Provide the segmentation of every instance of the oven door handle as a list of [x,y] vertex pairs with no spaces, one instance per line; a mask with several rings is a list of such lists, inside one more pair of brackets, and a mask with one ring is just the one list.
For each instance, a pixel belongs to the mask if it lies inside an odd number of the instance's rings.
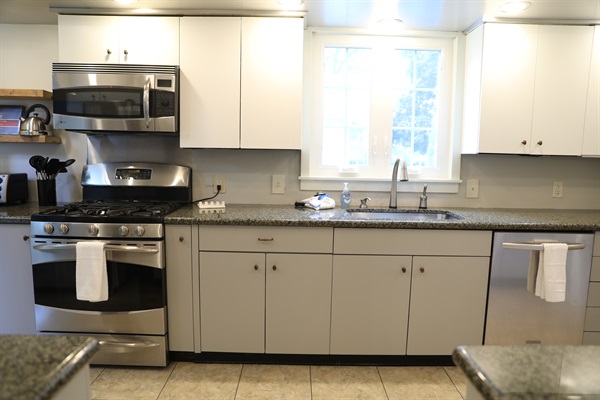
[[160,346],[160,343],[146,342],[124,342],[112,341],[100,340],[99,343],[100,346],[111,347],[115,347],[138,348],[148,348]]
[[[147,253],[157,253],[159,249],[151,248],[146,248],[135,246],[106,245],[105,246],[105,251],[120,251],[124,252]],[[39,250],[44,250],[48,251],[57,250],[72,250],[76,249],[76,244],[72,244],[48,244],[34,245],[32,249]]]

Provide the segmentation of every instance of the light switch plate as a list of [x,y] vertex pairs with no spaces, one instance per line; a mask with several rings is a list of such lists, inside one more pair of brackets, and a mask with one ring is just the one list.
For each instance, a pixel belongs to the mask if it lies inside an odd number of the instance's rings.
[[479,180],[477,179],[469,179],[468,181],[467,179],[466,197],[469,198],[478,198],[479,196]]
[[285,175],[272,175],[272,193],[275,194],[284,194],[285,192]]

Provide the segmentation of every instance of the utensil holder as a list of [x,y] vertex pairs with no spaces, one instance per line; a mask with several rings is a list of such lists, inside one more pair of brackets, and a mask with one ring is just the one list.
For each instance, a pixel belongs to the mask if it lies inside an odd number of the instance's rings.
[[54,206],[57,204],[56,197],[56,179],[48,179],[46,180],[37,180],[38,202],[40,206]]

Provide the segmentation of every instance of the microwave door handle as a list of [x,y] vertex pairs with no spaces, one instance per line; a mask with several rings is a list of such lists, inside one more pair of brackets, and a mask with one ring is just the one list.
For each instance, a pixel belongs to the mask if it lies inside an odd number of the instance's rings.
[[150,109],[150,94],[151,82],[149,77],[144,85],[143,100],[143,111],[145,123],[147,128],[151,127],[150,126],[150,117],[149,113]]

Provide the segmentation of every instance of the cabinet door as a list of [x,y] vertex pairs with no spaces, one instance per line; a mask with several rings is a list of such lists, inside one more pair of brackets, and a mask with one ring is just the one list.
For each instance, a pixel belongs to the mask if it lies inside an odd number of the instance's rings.
[[302,354],[329,354],[329,343],[331,295],[332,256],[315,254],[267,254],[266,261],[266,353]]
[[533,116],[530,154],[559,155],[581,155],[581,150],[584,125],[593,36],[593,26],[549,26],[541,25],[539,29],[535,82],[535,93],[533,103]]
[[133,64],[178,65],[180,64],[179,53],[179,17],[119,17],[119,62]]
[[407,355],[450,355],[457,345],[482,345],[489,267],[489,257],[414,257],[413,264],[407,350]]
[[240,38],[241,18],[205,17],[182,17],[181,22],[181,79],[180,86],[181,122],[180,143],[181,147],[212,148],[240,148]]
[[587,98],[586,115],[584,127],[584,134],[582,152],[582,156],[600,157],[600,66],[600,24],[594,29],[594,40],[591,64],[590,65],[590,72]]
[[242,18],[242,60],[241,83],[241,147],[263,149],[301,149],[302,72],[303,68],[303,18]]
[[119,17],[100,16],[58,15],[58,31],[59,61],[65,63],[119,63]]
[[192,225],[165,225],[165,232],[167,291],[169,351],[185,351],[194,352],[193,299],[192,258],[194,254],[192,242]]
[[486,24],[484,28],[482,66],[480,116],[480,153],[490,153],[528,154],[530,150],[530,142],[535,78],[536,52],[538,37],[538,29],[537,25],[505,24]]
[[32,335],[36,333],[35,320],[32,267],[30,251],[30,243],[27,239],[29,232],[29,224],[0,224],[0,334],[25,334]]
[[331,322],[331,354],[365,354],[402,355],[406,354],[406,346],[412,257],[404,256],[381,256],[335,255],[333,265],[332,311]]
[[265,297],[265,255],[261,253],[240,253],[200,252],[200,297],[201,341],[202,351],[253,353],[264,353],[265,333],[264,329]]

